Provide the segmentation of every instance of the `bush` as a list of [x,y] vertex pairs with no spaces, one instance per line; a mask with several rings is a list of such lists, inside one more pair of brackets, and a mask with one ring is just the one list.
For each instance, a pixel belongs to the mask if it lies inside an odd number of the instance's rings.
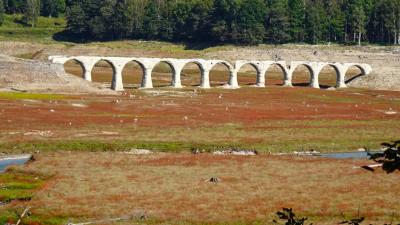
[[383,153],[369,154],[370,158],[371,159],[378,163],[382,163],[382,167],[387,173],[391,173],[397,170],[399,170],[400,172],[400,140],[392,143],[382,143],[382,146],[386,147],[386,149]]
[[[283,224],[288,225],[304,225],[306,220],[308,220],[308,218],[304,217],[302,218],[296,217],[295,213],[293,212],[292,208],[283,208],[283,210],[276,213],[278,216],[280,220],[284,220],[286,222]],[[279,224],[276,220],[272,220],[275,224]],[[309,224],[312,225],[312,224],[313,223]]]

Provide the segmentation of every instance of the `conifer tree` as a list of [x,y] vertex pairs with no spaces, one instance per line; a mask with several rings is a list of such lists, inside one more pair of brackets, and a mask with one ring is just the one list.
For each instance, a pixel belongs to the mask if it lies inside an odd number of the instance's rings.
[[4,15],[5,11],[4,4],[3,0],[0,0],[0,27],[4,22]]
[[320,0],[312,0],[308,3],[306,11],[306,21],[305,21],[307,33],[308,33],[308,38],[307,38],[309,42],[315,44],[319,42],[323,37],[323,35],[327,33],[327,22],[326,13],[322,3]]
[[289,0],[288,3],[289,10],[290,32],[291,38],[292,36],[292,41],[296,42],[300,42],[304,41],[305,33],[305,28],[304,30],[305,22],[305,1],[303,0]]
[[273,43],[277,44],[287,42],[290,38],[289,30],[289,26],[288,7],[287,0],[268,0],[267,2],[268,12],[267,10],[266,29],[266,39]]
[[239,6],[238,4],[237,15],[237,29],[236,42],[240,43],[249,44],[257,44],[262,43],[265,35],[265,30],[263,20],[267,14],[265,14],[266,8],[265,3],[261,0],[243,0]]
[[23,18],[24,22],[28,24],[30,23],[32,27],[36,27],[38,18],[40,15],[40,6],[41,8],[40,0],[26,0],[25,5],[24,17]]
[[342,5],[341,5],[340,1],[336,1],[326,0],[325,3],[326,12],[328,21],[328,41],[331,42],[340,42],[344,41],[345,23],[345,15],[342,9]]
[[65,0],[41,0],[41,15],[49,17],[57,17],[61,14],[65,12]]

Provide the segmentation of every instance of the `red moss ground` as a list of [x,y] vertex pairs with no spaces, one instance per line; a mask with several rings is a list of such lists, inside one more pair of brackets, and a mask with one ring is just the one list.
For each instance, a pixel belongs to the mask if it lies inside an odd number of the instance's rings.
[[[184,82],[187,87],[181,90],[166,88],[143,90],[130,89],[120,96],[78,96],[34,95],[0,94],[0,150],[11,153],[17,144],[38,143],[72,143],[89,141],[111,143],[174,143],[237,146],[275,152],[299,150],[344,151],[364,147],[378,148],[381,142],[398,139],[400,127],[400,92],[367,90],[363,89],[317,90],[305,87],[286,88],[277,86],[281,81],[279,75],[267,78],[269,86],[265,88],[244,87],[238,90],[226,90],[219,88],[204,90],[192,87],[199,79],[189,75]],[[27,204],[34,207],[33,214],[42,217],[93,219],[116,217],[139,210],[147,211],[151,218],[177,222],[240,222],[247,224],[252,221],[272,221],[273,213],[284,207],[291,207],[319,224],[331,224],[357,215],[358,210],[372,222],[390,222],[393,214],[399,211],[397,201],[398,189],[393,188],[399,181],[398,173],[387,175],[382,172],[372,173],[353,168],[354,165],[363,165],[368,161],[334,160],[308,158],[276,157],[266,154],[256,157],[242,157],[177,154],[159,154],[148,156],[134,156],[117,153],[64,152],[46,152],[37,155],[37,161],[28,165],[25,170],[54,175],[51,181]],[[155,84],[163,85],[168,84],[168,74],[161,71],[156,74]],[[213,85],[223,84],[226,79],[225,73],[212,73]],[[203,181],[212,176],[218,176],[223,181],[216,186]],[[240,81],[241,85],[254,83],[254,77],[241,75]],[[305,82],[304,75],[296,78],[298,83]],[[133,79],[130,85],[141,82]],[[326,84],[335,82],[326,78]],[[42,150],[39,144],[35,150]]]
[[[167,88],[161,88],[146,91],[133,89],[120,96],[65,96],[61,99],[33,100],[28,99],[17,100],[6,97],[0,97],[0,130],[1,134],[0,141],[4,143],[40,140],[95,140],[104,141],[123,140],[135,142],[170,142],[231,144],[236,145],[247,145],[261,150],[280,151],[288,147],[290,150],[298,148],[314,148],[327,151],[334,150],[352,150],[363,146],[378,147],[381,142],[398,138],[398,131],[400,127],[400,92],[363,90],[364,89],[324,90],[317,90],[305,87],[290,88],[275,86],[264,88],[245,87],[238,90],[226,90],[219,88],[208,90],[189,88],[178,90]],[[38,131],[44,131],[50,134],[39,134]],[[268,146],[279,147],[279,149],[272,149]]]
[[[397,203],[398,189],[392,187],[399,183],[399,173],[387,175],[380,171],[373,173],[352,167],[367,164],[365,160],[336,160],[302,157],[281,157],[266,155],[252,157],[218,156],[207,154],[198,155],[182,154],[158,154],[146,156],[137,156],[120,153],[68,153],[55,152],[36,155],[37,161],[27,166],[26,171],[54,174],[54,182],[39,191],[28,205],[33,207],[33,214],[41,216],[50,214],[55,217],[81,218],[77,221],[118,217],[139,211],[144,212],[152,219],[177,222],[182,221],[215,223],[241,221],[245,224],[255,221],[272,221],[274,213],[284,207],[292,207],[297,213],[308,217],[317,224],[335,224],[347,218],[356,217],[359,211],[361,216],[367,217],[369,221],[379,224],[391,221],[394,212],[394,220],[398,221],[399,207]],[[215,184],[204,182],[211,177],[218,177],[221,183]]]

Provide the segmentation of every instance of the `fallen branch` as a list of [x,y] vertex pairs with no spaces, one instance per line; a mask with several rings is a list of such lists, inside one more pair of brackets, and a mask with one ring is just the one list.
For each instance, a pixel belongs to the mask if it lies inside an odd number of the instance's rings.
[[115,222],[120,221],[127,220],[130,218],[126,219],[128,218],[113,218],[115,219],[111,219],[103,220],[93,221],[81,223],[69,223],[66,225],[87,225],[101,223]]
[[22,221],[22,220],[28,213],[30,209],[30,207],[27,207],[20,216],[19,220],[17,221],[16,225],[19,225]]
[[19,92],[26,93],[27,91],[28,90],[24,90],[13,88],[10,89],[17,92]]
[[381,167],[384,165],[382,164],[371,164],[373,165],[359,166],[354,166],[353,169],[360,169],[358,168],[365,169],[370,171],[374,171],[374,168]]
[[[66,225],[83,225],[100,224],[108,224],[114,222],[122,221],[126,221],[135,219],[139,219],[142,220],[147,219],[147,216],[145,212],[141,212],[139,213],[134,213],[131,215],[127,215],[122,217],[109,219],[99,220],[92,221],[80,223],[69,223]],[[131,224],[133,224],[132,222]]]

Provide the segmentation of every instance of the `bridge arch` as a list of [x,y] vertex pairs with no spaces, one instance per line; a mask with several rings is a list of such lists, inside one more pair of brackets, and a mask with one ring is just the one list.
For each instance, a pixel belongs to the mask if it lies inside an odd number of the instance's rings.
[[[122,69],[121,71],[124,88],[127,87],[128,89],[130,85],[131,85],[135,86],[137,82],[139,86],[143,83],[144,78],[146,69],[145,65],[138,59],[129,59],[127,62],[122,65]],[[136,77],[134,73],[137,72],[134,70],[138,67],[141,73],[138,77],[139,77],[139,81],[138,81],[134,78]]]
[[345,64],[345,73],[346,73],[353,67],[354,67],[358,68],[361,72],[362,75],[365,75],[369,74],[367,72],[367,68],[365,68],[362,64],[352,63],[348,63],[350,64]]
[[[339,65],[334,63],[325,63],[325,64],[321,66],[321,69],[318,76],[318,82],[321,88],[325,88],[338,87],[340,86],[341,76],[341,68],[339,68]],[[328,70],[330,69],[333,69],[335,80],[332,81],[331,77],[332,73],[333,72]]]
[[[301,63],[296,63],[293,65],[292,66],[291,70],[293,71],[292,78],[292,85],[295,86],[311,86],[315,77],[315,73],[313,69],[313,66],[308,63],[304,62],[299,62]],[[298,72],[299,68],[302,68],[300,67],[305,67],[308,71],[309,74],[308,83],[304,83],[293,81],[293,78],[299,76],[299,75],[295,73]],[[303,81],[302,79],[301,81]]]
[[[350,63],[345,63],[344,66],[344,79],[345,84],[351,83],[351,82],[360,77],[363,76],[370,74],[372,70],[370,66],[366,64]],[[352,71],[353,68],[357,68],[360,72],[361,73],[354,73],[354,70]]]
[[[153,84],[156,83],[155,87],[156,85],[157,87],[157,82],[154,82],[158,80],[158,86],[161,87],[172,86],[175,78],[176,74],[177,71],[173,62],[169,60],[165,59],[161,59],[155,63],[151,70],[151,75],[153,82]],[[162,83],[164,83],[164,78],[162,77],[154,76],[155,69],[159,69],[163,70],[166,68],[158,68],[162,66],[162,65],[166,65],[169,67],[170,71],[166,73],[170,73],[170,78],[168,86],[167,84],[163,85]],[[161,71],[158,73],[165,73],[165,71]]]
[[[265,74],[262,75],[266,77],[265,79],[267,84],[285,85],[285,82],[288,78],[288,72],[285,64],[284,64],[280,62],[271,62],[266,69]],[[281,78],[278,74],[278,76],[274,76],[274,73],[278,73],[281,72],[282,76]],[[279,82],[277,82],[277,80],[282,80]]]
[[[261,72],[262,73],[260,68],[259,63],[255,62],[242,62],[236,65],[236,67],[237,81],[238,85],[245,83],[247,85],[254,85],[258,83],[259,76],[261,76]],[[254,70],[256,74],[254,76],[252,73],[250,77],[254,77],[254,81],[250,80],[248,75],[246,74],[247,75],[240,74],[243,72],[241,72],[244,67],[250,67]],[[248,73],[248,72],[249,71],[245,72]]]
[[[188,60],[182,63],[182,69],[180,74],[181,78],[182,85],[185,86],[197,86],[201,85],[201,80],[204,75],[205,69],[203,63],[198,60],[192,59],[194,60]],[[192,74],[191,72],[187,73],[184,72],[191,64],[196,66],[198,68],[199,72],[199,74],[194,75],[190,75]]]
[[[210,73],[210,77],[211,77],[213,78],[214,81],[211,80],[211,78],[210,79],[210,86],[228,86],[232,77],[233,75],[234,77],[234,67],[229,63],[225,61],[214,61],[216,62],[211,62],[210,69],[209,68]],[[225,74],[218,74],[218,71],[215,71],[214,69],[219,66],[226,67]],[[227,75],[226,73],[227,71]]]
[[[80,77],[84,79],[85,77],[86,70],[85,66],[83,62],[76,58],[70,58],[64,61],[63,66],[65,72]],[[80,67],[81,68],[76,68],[76,67]]]
[[[116,66],[113,62],[112,60],[105,58],[99,58],[94,62],[93,67],[91,70],[91,75],[92,81],[97,82],[106,83],[110,82],[110,86],[113,90],[114,89],[114,85],[116,78],[117,67]],[[108,66],[105,67],[109,69],[106,69],[100,67],[101,63],[106,63]],[[110,74],[107,73],[111,72],[111,81],[109,75]],[[106,71],[110,69],[112,70],[110,71]]]

